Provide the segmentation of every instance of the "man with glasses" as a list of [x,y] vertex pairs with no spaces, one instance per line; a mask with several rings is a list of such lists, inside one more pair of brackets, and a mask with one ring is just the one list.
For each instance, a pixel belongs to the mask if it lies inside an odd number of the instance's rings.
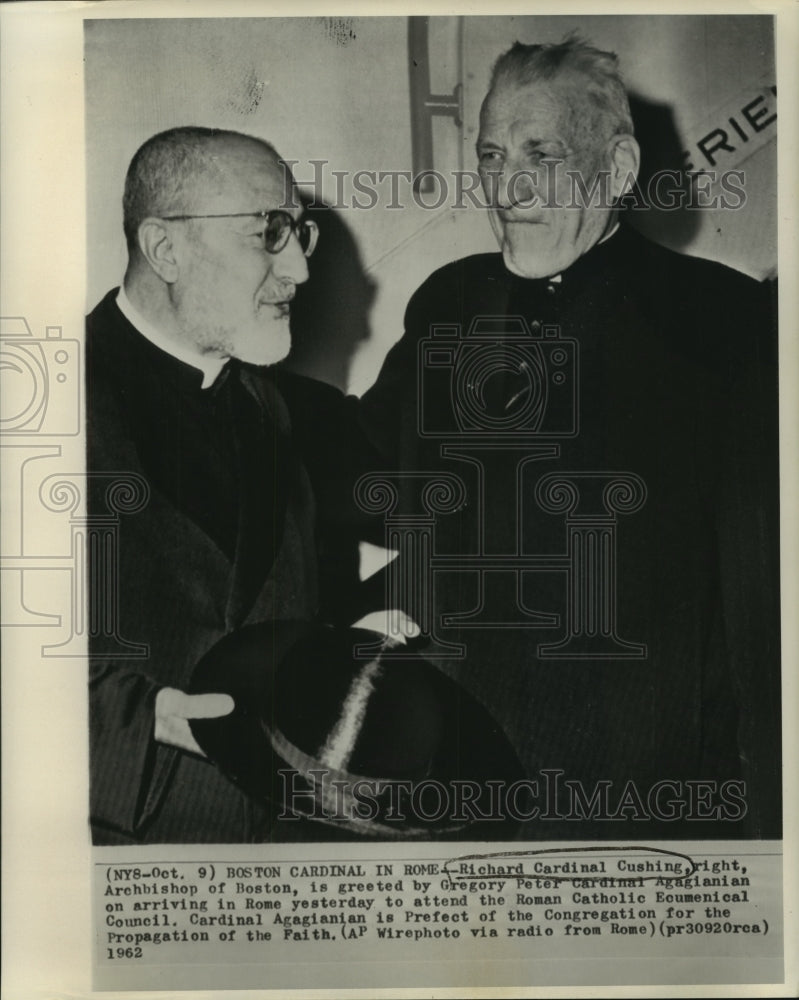
[[[98,521],[108,514],[109,485],[118,482],[139,493],[144,509],[119,517],[118,572],[94,602],[112,624],[91,629],[91,808],[95,843],[259,840],[268,835],[268,817],[208,762],[192,735],[189,719],[226,716],[234,706],[228,694],[186,694],[194,664],[221,636],[246,624],[281,619],[312,619],[318,608],[313,494],[307,472],[290,439],[288,410],[266,368],[285,358],[290,348],[289,310],[298,286],[305,283],[318,232],[292,197],[292,175],[268,143],[233,132],[187,127],[156,134],[139,149],[128,168],[123,205],[129,260],[122,287],[109,293],[89,316],[87,325],[89,514]],[[92,564],[89,584],[97,591],[105,580],[100,564]]]

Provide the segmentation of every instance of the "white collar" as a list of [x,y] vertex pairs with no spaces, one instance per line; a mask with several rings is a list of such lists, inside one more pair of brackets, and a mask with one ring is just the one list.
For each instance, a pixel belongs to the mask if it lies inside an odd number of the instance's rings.
[[121,285],[116,301],[121,312],[139,333],[161,350],[182,362],[200,371],[203,376],[202,389],[211,387],[229,359],[200,354],[167,338],[134,307]]
[[[612,229],[600,240],[590,248],[588,252],[595,246],[600,245],[610,239],[615,234],[619,227],[619,222],[617,221]],[[547,279],[550,283],[561,283],[563,278],[563,273],[558,273]]]
[[617,219],[612,229],[599,241],[597,245],[600,245],[608,240],[615,234],[618,229],[620,224]]

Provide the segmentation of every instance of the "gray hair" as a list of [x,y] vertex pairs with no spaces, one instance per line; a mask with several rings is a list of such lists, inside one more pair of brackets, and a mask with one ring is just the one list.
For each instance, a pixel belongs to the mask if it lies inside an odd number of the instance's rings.
[[585,81],[585,96],[590,103],[594,119],[606,139],[619,134],[633,134],[633,125],[627,92],[618,68],[618,57],[613,53],[595,48],[574,34],[569,34],[561,43],[529,45],[517,42],[497,59],[492,71],[489,95],[498,87],[505,84],[522,86],[541,81],[547,81],[562,75],[577,74]]
[[248,140],[262,146],[278,160],[278,155],[271,143],[233,131],[195,126],[183,126],[164,131],[148,139],[136,152],[127,171],[123,199],[123,226],[129,252],[136,250],[138,229],[142,221],[149,216],[158,216],[187,210],[193,193],[202,181],[215,175],[218,170],[210,148],[217,142]]

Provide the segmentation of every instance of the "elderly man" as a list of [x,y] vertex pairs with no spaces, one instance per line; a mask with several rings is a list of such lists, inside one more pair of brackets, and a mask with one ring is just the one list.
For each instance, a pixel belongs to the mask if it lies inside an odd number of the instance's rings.
[[510,737],[540,798],[529,810],[525,836],[615,837],[630,822],[628,833],[665,836],[771,834],[779,831],[779,649],[776,516],[777,466],[775,342],[770,297],[757,283],[716,263],[681,256],[648,242],[620,221],[619,202],[638,170],[639,151],[615,57],[572,38],[558,45],[515,45],[498,59],[481,112],[477,150],[490,221],[502,253],[466,257],[438,270],[416,291],[406,311],[406,333],[390,352],[376,383],[362,401],[364,419],[401,482],[407,515],[423,513],[415,484],[442,471],[459,479],[465,499],[457,511],[436,514],[428,635],[430,655],[485,703]]
[[[267,369],[289,353],[289,309],[298,286],[305,282],[318,232],[292,198],[292,176],[268,143],[232,132],[190,127],[173,129],[150,138],[133,157],[126,180],[123,217],[130,258],[122,287],[109,293],[87,319],[88,459],[91,516],[98,523],[106,515],[109,483],[145,493],[143,510],[120,516],[117,575],[97,602],[112,625],[94,623],[91,650],[91,811],[96,843],[259,840],[271,835],[267,810],[247,798],[206,759],[192,735],[189,719],[224,716],[234,707],[228,694],[186,694],[195,663],[219,638],[244,625],[277,619],[309,620],[319,611],[315,498],[295,439],[289,440],[289,413]],[[313,401],[319,420],[334,419],[333,390],[293,379],[295,397]],[[101,561],[91,563],[91,585],[97,590],[105,579]]]

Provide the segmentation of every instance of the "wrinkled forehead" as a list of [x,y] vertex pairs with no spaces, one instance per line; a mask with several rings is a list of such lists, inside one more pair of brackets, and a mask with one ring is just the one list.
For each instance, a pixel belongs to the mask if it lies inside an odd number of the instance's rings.
[[252,139],[242,137],[209,144],[206,165],[194,181],[192,199],[202,203],[202,212],[234,212],[278,208],[291,205],[293,181],[290,171],[270,148]]
[[[563,74],[552,79],[521,84],[510,81],[500,82],[488,93],[481,108],[480,121],[481,137],[488,138],[490,133],[502,134],[516,141],[524,141],[528,138],[556,138],[571,144],[583,145],[596,130],[596,122],[586,95],[585,81],[575,74]],[[541,136],[524,135],[531,132],[542,132]]]

